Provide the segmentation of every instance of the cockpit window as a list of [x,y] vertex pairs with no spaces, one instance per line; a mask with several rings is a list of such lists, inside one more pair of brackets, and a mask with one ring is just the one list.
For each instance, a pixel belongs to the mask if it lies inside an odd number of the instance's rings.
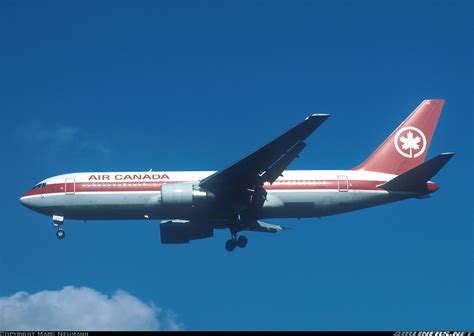
[[32,188],[32,190],[45,188],[46,187],[46,183],[40,183],[38,184]]

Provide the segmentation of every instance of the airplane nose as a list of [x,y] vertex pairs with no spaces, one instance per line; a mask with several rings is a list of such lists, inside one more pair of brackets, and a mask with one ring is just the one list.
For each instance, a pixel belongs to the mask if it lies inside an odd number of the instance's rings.
[[30,203],[27,197],[26,196],[22,196],[21,198],[20,196],[20,203],[24,206],[28,208],[29,208]]

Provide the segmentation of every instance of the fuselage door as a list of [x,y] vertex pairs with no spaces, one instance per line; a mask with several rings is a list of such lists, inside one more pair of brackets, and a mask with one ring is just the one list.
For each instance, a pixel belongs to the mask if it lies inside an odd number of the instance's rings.
[[75,193],[75,178],[66,178],[65,183],[65,188],[64,188],[66,196],[67,195],[74,195]]
[[341,192],[347,192],[349,188],[348,177],[345,175],[338,175],[338,190]]

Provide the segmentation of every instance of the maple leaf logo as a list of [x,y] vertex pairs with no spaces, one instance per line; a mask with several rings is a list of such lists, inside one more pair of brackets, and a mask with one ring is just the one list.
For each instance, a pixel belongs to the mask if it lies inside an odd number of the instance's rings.
[[421,155],[425,151],[426,147],[426,139],[422,131],[415,127],[404,127],[398,131],[394,139],[396,150],[403,156],[410,158],[415,158]]
[[402,148],[404,150],[410,150],[410,157],[413,157],[413,150],[417,151],[420,147],[418,143],[422,140],[420,136],[413,137],[413,133],[409,130],[406,137],[402,136],[400,136],[400,141],[403,143]]

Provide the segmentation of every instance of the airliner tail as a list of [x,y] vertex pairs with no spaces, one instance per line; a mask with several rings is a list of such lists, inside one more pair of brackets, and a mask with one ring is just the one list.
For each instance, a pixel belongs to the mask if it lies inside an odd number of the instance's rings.
[[371,154],[367,160],[354,169],[359,170],[373,171],[399,175],[423,163],[425,158],[444,103],[444,99],[429,99],[422,102],[400,126]]

